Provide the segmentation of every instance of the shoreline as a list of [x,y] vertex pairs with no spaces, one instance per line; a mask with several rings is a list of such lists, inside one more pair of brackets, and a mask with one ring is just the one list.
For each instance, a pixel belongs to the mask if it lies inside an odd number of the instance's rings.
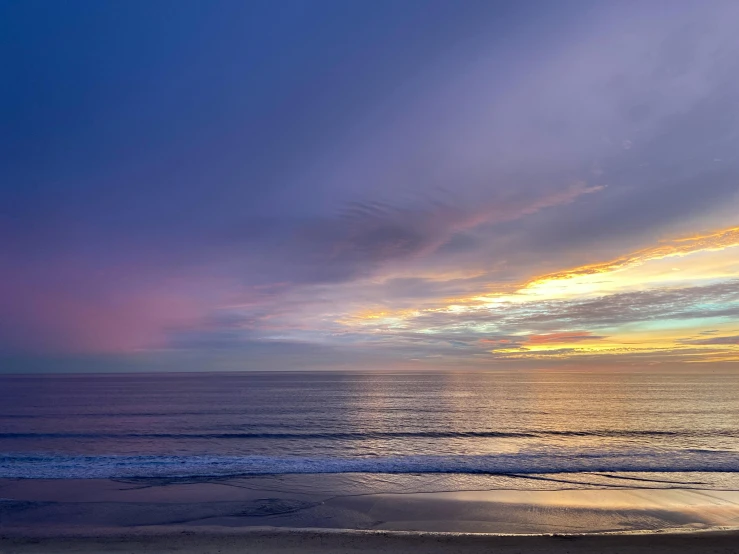
[[[0,480],[0,554],[89,554],[112,551],[122,554],[200,554],[205,553],[320,554],[398,552],[437,554],[467,553],[528,554],[661,554],[687,552],[702,554],[739,554],[739,491],[660,488],[623,489],[528,490],[514,489],[443,492],[420,492],[424,485],[445,488],[453,483],[439,483],[436,477],[401,478],[383,486],[382,480],[357,483],[354,476],[336,476],[320,479],[293,476],[280,478],[236,479],[226,481],[187,483],[98,480]],[[497,483],[492,477],[477,484]]]
[[[290,476],[194,483],[168,482],[125,482],[110,480],[0,480],[0,535],[26,536],[99,535],[105,528],[107,533],[129,533],[133,530],[176,529],[190,533],[216,529],[221,533],[243,533],[253,529],[284,529],[293,532],[384,533],[393,532],[497,536],[591,536],[608,534],[689,533],[713,530],[732,531],[739,527],[739,491],[662,488],[633,488],[545,490],[499,489],[448,491],[461,483],[426,476],[397,479],[390,483],[373,475],[374,481],[357,481],[355,476],[336,476],[320,479]],[[476,482],[479,486],[496,484],[493,478]]]
[[370,536],[393,537],[427,537],[450,538],[456,537],[521,538],[572,538],[638,536],[703,536],[722,535],[735,536],[739,542],[739,526],[692,529],[680,527],[644,530],[618,530],[614,531],[518,533],[397,530],[305,527],[257,526],[232,527],[215,525],[207,526],[163,525],[147,526],[130,527],[58,528],[51,526],[44,529],[34,528],[20,528],[7,531],[0,528],[0,540],[26,540],[33,541],[49,539],[79,539],[83,540],[164,537],[179,535],[206,537],[240,537],[245,536],[298,535],[347,536],[359,537]]

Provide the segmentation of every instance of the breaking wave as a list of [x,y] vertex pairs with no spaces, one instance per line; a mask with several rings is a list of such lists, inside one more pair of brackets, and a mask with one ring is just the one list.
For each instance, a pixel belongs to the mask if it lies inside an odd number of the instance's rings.
[[492,455],[407,456],[342,458],[202,455],[198,456],[178,456],[150,455],[142,456],[108,455],[93,456],[71,455],[8,454],[0,455],[0,478],[42,478],[49,479],[217,477],[292,474],[358,473],[431,474],[437,473],[488,474],[502,475],[595,472],[739,472],[739,452],[714,450],[624,450],[587,453],[580,451],[560,451],[549,451]]

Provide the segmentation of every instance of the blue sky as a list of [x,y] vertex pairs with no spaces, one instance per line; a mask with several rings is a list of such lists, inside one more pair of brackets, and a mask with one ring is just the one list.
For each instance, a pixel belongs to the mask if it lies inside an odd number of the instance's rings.
[[732,24],[739,10],[735,2],[377,2],[11,1],[0,1],[3,68],[0,174],[0,346],[1,371],[232,370],[473,367],[727,367],[737,361],[739,300],[737,189],[739,46]]

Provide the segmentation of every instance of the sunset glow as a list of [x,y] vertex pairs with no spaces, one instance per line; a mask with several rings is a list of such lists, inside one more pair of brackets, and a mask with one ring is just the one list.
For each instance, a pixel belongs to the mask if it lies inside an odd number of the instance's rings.
[[[516,5],[501,20],[495,3],[431,3],[276,8],[267,4],[183,9],[169,44],[155,25],[139,29],[139,22],[171,17],[159,7],[143,20],[132,6],[120,22],[60,9],[50,35],[28,22],[41,15],[18,9],[17,24],[7,28],[13,49],[36,61],[12,65],[15,91],[4,103],[16,151],[7,159],[0,205],[0,351],[4,371],[67,370],[212,370],[508,368],[728,368],[739,359],[739,150],[734,130],[739,73],[732,68],[739,46],[733,23],[739,15],[736,2],[718,2],[710,11],[689,3],[672,9],[669,19],[653,4],[593,3],[589,10],[541,4],[536,16]],[[140,51],[127,50],[134,27]]]

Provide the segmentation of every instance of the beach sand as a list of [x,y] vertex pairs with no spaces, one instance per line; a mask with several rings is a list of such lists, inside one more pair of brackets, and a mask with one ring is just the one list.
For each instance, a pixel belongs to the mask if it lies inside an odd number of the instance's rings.
[[499,490],[400,492],[397,480],[392,491],[350,492],[347,479],[356,482],[361,476],[287,476],[200,482],[85,480],[0,480],[0,553],[99,552],[215,552],[554,552],[651,552],[739,552],[739,535],[733,529],[739,525],[739,491],[631,488],[560,490]]

